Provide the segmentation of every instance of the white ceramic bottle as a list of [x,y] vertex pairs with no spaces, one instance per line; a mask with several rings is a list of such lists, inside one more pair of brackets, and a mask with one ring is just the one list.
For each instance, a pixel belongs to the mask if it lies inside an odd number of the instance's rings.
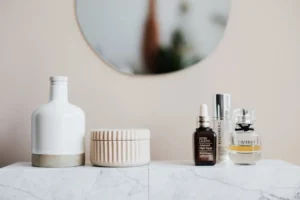
[[67,167],[84,165],[85,160],[84,147],[85,125],[85,116],[83,111],[76,106],[69,103],[68,100],[68,78],[61,76],[50,77],[50,92],[49,103],[41,106],[34,111],[32,115],[32,165],[38,167]]

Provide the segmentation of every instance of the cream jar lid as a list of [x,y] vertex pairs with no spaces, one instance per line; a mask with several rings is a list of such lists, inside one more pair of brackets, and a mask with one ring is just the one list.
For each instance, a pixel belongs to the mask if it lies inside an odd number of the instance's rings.
[[94,129],[92,130],[91,131],[91,140],[94,141],[122,141],[141,140],[150,140],[150,131],[147,129]]

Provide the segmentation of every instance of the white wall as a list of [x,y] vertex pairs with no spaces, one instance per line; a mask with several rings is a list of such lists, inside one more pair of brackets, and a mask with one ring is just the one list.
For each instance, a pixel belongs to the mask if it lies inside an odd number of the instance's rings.
[[33,109],[42,103],[46,103],[48,96],[48,76],[56,74],[68,75],[70,79],[69,88],[70,100],[84,109],[87,116],[87,129],[103,127],[143,127],[150,128],[152,132],[152,159],[192,159],[192,144],[191,135],[195,128],[195,120],[200,103],[206,102],[211,106],[212,94],[216,92],[228,92],[232,94],[234,107],[255,107],[258,114],[258,130],[263,136],[263,149],[265,158],[281,159],[300,164],[299,126],[300,100],[299,87],[300,61],[299,57],[300,47],[300,0],[232,0],[231,16],[224,39],[217,50],[204,62],[183,71],[161,76],[133,77],[121,74],[104,64],[89,47],[80,33],[75,17],[74,0],[39,1],[35,0],[1,0],[0,5],[0,76],[1,101],[0,106],[0,166],[19,161],[30,160],[30,116]]

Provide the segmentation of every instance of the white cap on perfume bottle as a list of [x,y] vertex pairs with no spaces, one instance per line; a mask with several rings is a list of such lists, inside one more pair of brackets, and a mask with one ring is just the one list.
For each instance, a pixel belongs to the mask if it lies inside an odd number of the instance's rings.
[[235,109],[233,113],[234,118],[235,122],[235,123],[240,124],[238,123],[253,124],[255,121],[255,110],[251,109],[240,108],[236,109]]

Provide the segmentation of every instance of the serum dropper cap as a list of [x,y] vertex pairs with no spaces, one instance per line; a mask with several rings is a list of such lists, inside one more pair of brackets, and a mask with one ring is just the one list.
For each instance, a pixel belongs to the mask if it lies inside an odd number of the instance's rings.
[[208,108],[206,104],[201,104],[200,107],[200,116],[203,117],[208,117]]
[[208,108],[206,104],[201,104],[200,107],[199,125],[201,127],[209,127],[210,123],[210,119],[208,115]]

